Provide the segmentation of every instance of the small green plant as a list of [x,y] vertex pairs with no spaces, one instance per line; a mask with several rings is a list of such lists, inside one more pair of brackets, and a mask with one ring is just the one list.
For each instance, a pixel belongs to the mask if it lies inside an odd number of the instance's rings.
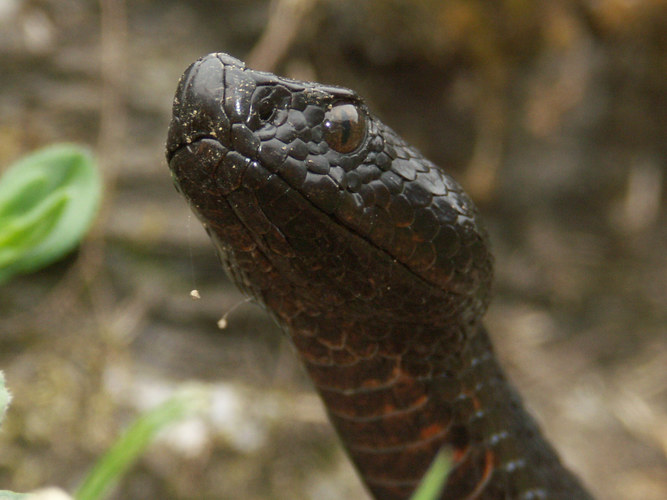
[[180,391],[167,401],[139,417],[124,433],[105,455],[99,459],[80,486],[74,496],[75,500],[97,500],[105,497],[126,471],[130,468],[153,439],[157,432],[169,424],[177,421],[190,414],[200,411],[207,406],[208,402],[207,392],[201,388],[188,388]]
[[[153,439],[158,432],[168,425],[174,423],[188,415],[202,411],[209,406],[208,391],[202,387],[187,387],[178,391],[170,399],[137,418],[103,457],[99,459],[87,475],[74,495],[73,500],[100,500],[108,496],[113,487],[136,461]],[[0,370],[0,426],[10,400],[10,395],[5,386],[3,374]],[[0,490],[0,500],[30,500],[32,495],[17,493],[5,490]],[[61,493],[60,498],[65,494]]]
[[447,449],[443,448],[435,457],[431,465],[422,480],[418,488],[412,495],[411,500],[437,500],[441,494],[452,465],[451,453]]
[[42,149],[20,160],[9,168],[0,179],[0,283],[5,282],[15,274],[31,272],[46,266],[67,254],[80,242],[91,223],[98,207],[101,194],[101,180],[93,158],[86,150],[74,145],[61,144]]

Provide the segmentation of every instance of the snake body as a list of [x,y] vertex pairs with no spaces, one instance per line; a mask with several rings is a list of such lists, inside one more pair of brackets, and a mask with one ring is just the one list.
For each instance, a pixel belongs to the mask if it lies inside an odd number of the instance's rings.
[[175,97],[166,153],[174,181],[212,238],[226,272],[244,292],[265,306],[290,337],[350,456],[374,499],[408,499],[439,449],[450,447],[454,462],[441,499],[590,499],[576,478],[562,464],[500,369],[481,319],[488,304],[493,262],[476,207],[458,184],[374,116],[355,92],[343,88],[293,80],[249,69],[238,59],[218,52],[192,63],[181,79]]

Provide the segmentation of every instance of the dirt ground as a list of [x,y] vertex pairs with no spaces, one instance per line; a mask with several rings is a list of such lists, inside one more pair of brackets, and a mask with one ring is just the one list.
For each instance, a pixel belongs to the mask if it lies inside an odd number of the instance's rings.
[[[229,52],[255,68],[355,88],[384,121],[460,180],[479,206],[489,227],[496,258],[495,297],[486,320],[503,363],[564,459],[599,499],[667,499],[667,34],[667,4],[660,0],[555,0],[550,2],[429,0],[153,1],[3,0],[0,9],[0,171],[22,155],[54,142],[84,143],[97,155],[105,180],[105,200],[92,233],[76,254],[36,274],[17,278],[0,287],[0,366],[15,397],[0,434],[0,489],[24,491],[52,484],[72,491],[88,469],[133,418],[184,384],[196,381],[211,388],[214,404],[206,418],[186,421],[163,434],[117,488],[113,498],[333,499],[366,497],[287,341],[261,308],[246,302],[221,271],[206,235],[172,185],[163,152],[172,99],[180,73],[196,58],[213,51]],[[215,325],[221,315],[237,305],[222,332]],[[192,302],[188,291],[198,288],[203,299]]]

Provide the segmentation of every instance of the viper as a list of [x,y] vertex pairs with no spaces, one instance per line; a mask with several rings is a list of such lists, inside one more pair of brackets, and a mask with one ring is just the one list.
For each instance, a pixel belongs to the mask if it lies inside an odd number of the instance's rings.
[[349,455],[372,496],[379,500],[409,499],[439,449],[449,448],[453,464],[440,498],[445,499],[585,499],[592,498],[560,460],[502,371],[482,321],[489,300],[493,266],[488,238],[473,202],[454,179],[380,121],[352,89],[289,79],[247,68],[242,61],[218,52],[199,59],[186,70],[177,87],[167,142],[167,157],[174,182],[211,237],[225,271],[242,291],[265,307],[291,339]]

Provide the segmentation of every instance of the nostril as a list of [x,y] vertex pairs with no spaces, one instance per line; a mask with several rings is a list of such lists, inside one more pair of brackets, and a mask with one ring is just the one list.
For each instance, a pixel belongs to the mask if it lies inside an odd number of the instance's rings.
[[276,120],[279,120],[281,111],[289,108],[292,98],[292,94],[288,89],[281,85],[264,85],[258,87],[252,96],[248,124],[252,128],[257,128],[269,122],[271,122],[277,125]]
[[264,122],[270,121],[275,111],[275,108],[271,102],[267,100],[263,100],[265,101],[260,102],[257,108],[257,114],[259,119]]

